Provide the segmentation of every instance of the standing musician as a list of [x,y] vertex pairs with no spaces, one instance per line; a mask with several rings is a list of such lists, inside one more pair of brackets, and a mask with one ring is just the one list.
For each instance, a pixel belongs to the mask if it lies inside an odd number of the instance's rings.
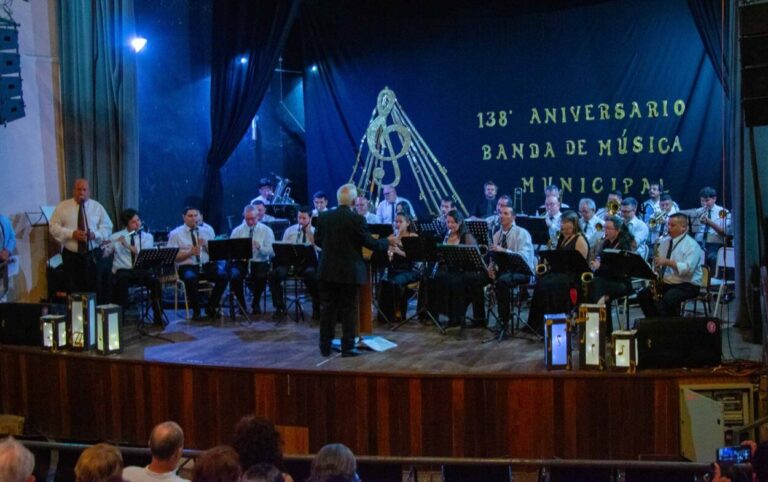
[[388,252],[389,263],[386,276],[382,278],[379,293],[379,307],[386,319],[392,322],[398,321],[405,317],[408,299],[405,295],[405,290],[408,284],[415,282],[419,279],[419,274],[412,262],[408,261],[401,242],[402,238],[418,236],[416,232],[412,217],[406,213],[398,213],[396,217],[397,234],[396,239],[396,245],[389,247]]
[[[434,296],[429,296],[430,310],[437,320],[442,308],[448,317],[448,325],[465,327],[466,304],[465,300],[471,298],[473,302],[473,313],[477,319],[484,310],[482,295],[482,287],[487,275],[486,273],[474,273],[454,271],[442,262],[438,267],[433,284]],[[451,245],[478,245],[477,241],[467,228],[463,217],[459,211],[451,210],[446,217],[448,231],[444,240],[444,244]]]
[[[594,253],[590,262],[590,267],[594,273],[590,291],[590,303],[607,304],[612,300],[628,295],[632,290],[631,279],[616,273],[608,267],[601,264],[601,256],[603,251],[607,249],[628,251],[632,250],[633,239],[621,217],[617,216],[605,218],[604,225],[604,238],[590,250]],[[612,331],[611,309],[605,311],[608,333]]]
[[178,275],[184,283],[187,298],[192,306],[193,314],[193,319],[201,320],[198,287],[199,279],[206,279],[213,282],[213,287],[206,310],[206,316],[211,317],[215,316],[222,295],[227,283],[227,275],[224,264],[218,263],[210,263],[207,244],[215,236],[212,231],[198,226],[199,210],[192,207],[188,207],[183,210],[183,224],[170,232],[167,246],[180,248],[176,258]]
[[116,283],[115,288],[115,301],[124,308],[128,307],[129,287],[137,284],[144,286],[149,290],[153,312],[153,319],[155,324],[163,325],[161,302],[161,284],[159,280],[150,269],[133,268],[140,250],[152,248],[154,244],[153,235],[143,230],[142,223],[138,212],[134,209],[126,209],[120,215],[120,221],[124,229],[113,234],[111,238],[111,242],[105,250],[105,255],[109,255],[111,250],[114,254],[112,270]]
[[628,229],[634,240],[635,244],[634,250],[644,259],[648,259],[648,247],[646,243],[649,236],[649,231],[647,226],[641,219],[636,216],[637,202],[634,198],[628,197],[621,202],[620,208],[621,214]]
[[[250,238],[252,246],[252,255],[247,268],[242,261],[233,263],[229,271],[230,283],[241,306],[245,308],[245,302],[243,282],[246,272],[250,272],[248,279],[253,295],[252,306],[252,314],[261,314],[260,303],[261,297],[266,287],[270,266],[270,261],[274,253],[272,245],[274,241],[274,234],[272,229],[258,220],[258,205],[245,205],[243,212],[243,222],[232,231],[230,238]],[[282,286],[279,281],[272,279],[270,283],[274,308],[273,319],[279,319],[285,316],[286,312],[284,305]]]
[[[307,245],[314,245],[314,235],[315,229],[311,225],[311,213],[312,209],[308,206],[301,206],[298,208],[297,223],[287,228],[283,234],[282,242],[285,243]],[[310,295],[312,301],[313,313],[313,319],[319,319],[319,299],[317,291],[316,274],[316,270],[315,266],[302,266],[299,271],[292,274],[300,276]],[[272,270],[270,286],[274,293],[273,283],[281,284],[289,276],[289,267],[285,266],[277,266]],[[367,204],[367,199],[359,196],[356,200],[356,204],[362,198]]]
[[[57,205],[50,220],[50,234],[63,246],[62,255],[63,267],[69,292],[96,292],[101,283],[98,265],[102,258],[101,243],[109,239],[113,225],[104,207],[96,201],[91,199],[88,180],[80,178],[74,182],[72,198],[64,200]],[[99,296],[99,302],[104,302]]]
[[585,237],[586,237],[590,247],[594,247],[603,236],[603,223],[601,218],[599,218],[595,215],[596,209],[594,201],[589,198],[582,198],[579,202],[579,213],[581,217],[579,222],[580,228]]
[[642,290],[638,295],[638,300],[645,317],[672,316],[679,316],[681,302],[693,298],[698,294],[702,281],[702,267],[703,260],[701,248],[692,237],[688,236],[688,219],[686,215],[677,213],[670,216],[668,222],[668,229],[669,235],[661,240],[654,256],[654,265],[661,282]]
[[[574,287],[578,288],[578,284],[581,273],[549,273],[539,277],[535,287],[530,309],[528,323],[533,329],[543,334],[543,327],[544,315],[550,313],[562,313],[570,311],[571,303],[569,290]],[[557,240],[556,250],[577,250],[586,260],[589,252],[588,242],[580,230],[578,215],[573,211],[567,211],[562,214],[560,225],[560,234]]]
[[[525,261],[532,273],[535,269],[535,260],[532,241],[530,233],[523,228],[515,225],[515,212],[512,206],[502,206],[499,213],[500,227],[492,236],[492,244],[489,248],[490,252],[501,253],[512,253],[519,254]],[[530,277],[523,274],[509,271],[496,273],[493,268],[489,267],[489,277],[495,280],[496,293],[498,305],[499,321],[502,327],[508,326],[510,319],[511,296],[512,290],[515,286],[530,282]]]
[[498,189],[496,184],[491,179],[485,182],[483,190],[484,192],[484,198],[476,203],[472,211],[472,216],[480,218],[485,218],[494,214],[497,201],[496,197]]
[[716,204],[717,196],[715,189],[710,187],[704,187],[699,193],[701,207],[700,224],[698,232],[696,234],[696,239],[705,250],[706,254],[706,263],[712,273],[716,269],[717,253],[720,248],[726,245],[726,236],[732,234],[731,225],[731,218],[730,213],[721,206]]

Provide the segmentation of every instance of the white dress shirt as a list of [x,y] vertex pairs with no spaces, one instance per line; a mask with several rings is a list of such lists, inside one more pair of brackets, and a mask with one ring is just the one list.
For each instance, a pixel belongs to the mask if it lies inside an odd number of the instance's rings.
[[[178,247],[182,251],[187,250],[193,247],[191,233],[191,229],[187,226],[183,224],[170,232],[167,247]],[[176,263],[179,265],[192,265],[200,263],[204,264],[209,261],[209,257],[206,246],[201,251],[200,260],[196,259],[196,256],[192,256]],[[209,241],[215,238],[213,232],[208,229],[195,227],[196,235],[196,239]]]
[[256,223],[252,228],[243,222],[232,231],[230,238],[250,238],[259,244],[259,248],[253,247],[253,252],[252,261],[259,262],[269,262],[274,255],[274,250],[272,246],[275,240],[273,230],[260,222]]
[[628,229],[635,241],[636,245],[636,251],[643,259],[647,259],[648,249],[647,242],[649,235],[649,230],[646,224],[636,216],[632,220],[627,223]]
[[[78,228],[78,213],[81,205],[71,198],[59,203],[52,214],[49,227],[50,234],[69,251],[78,253],[78,241],[73,238],[73,234]],[[88,251],[100,246],[103,240],[107,240],[112,232],[113,225],[104,207],[95,200],[89,199],[84,203],[86,226],[95,235],[95,239],[88,241]]]
[[[304,239],[303,243],[300,243],[300,226],[298,223],[288,227],[283,234],[282,242],[286,243],[295,244],[310,244],[308,239]],[[310,225],[309,228],[310,233],[314,234],[315,228]]]
[[493,236],[493,245],[501,246],[502,235],[506,237],[507,252],[519,254],[524,260],[533,273],[535,269],[535,260],[531,234],[524,228],[514,225],[506,233],[501,226]]
[[367,212],[364,216],[365,219],[368,224],[380,224],[380,220],[378,216],[376,214],[369,212]]
[[398,196],[393,204],[385,200],[381,201],[377,207],[376,214],[381,224],[393,224],[395,220],[393,216],[393,207],[396,214],[396,205],[401,202],[403,202],[407,204],[410,210],[410,212],[415,214],[412,204],[406,199]]
[[[721,206],[715,205],[710,209],[704,212],[710,220],[718,226],[724,229],[726,235],[732,234],[731,219],[730,213],[727,213],[724,219],[720,219],[720,213],[725,209]],[[719,244],[725,244],[725,240],[714,228],[703,223],[701,223],[698,231],[696,234],[696,240],[700,242]],[[706,240],[704,238],[706,232]]]
[[560,231],[562,212],[558,212],[556,215],[545,214],[545,219],[548,229],[550,239],[553,241],[553,245],[557,243],[558,236],[558,232]]
[[[120,269],[133,269],[133,262],[130,249],[122,244],[120,240],[124,237],[126,244],[130,245],[130,237],[126,228],[111,235],[111,245],[114,255],[112,269],[113,274]],[[147,249],[152,248],[154,244],[153,237],[150,233],[144,231],[133,235],[135,246],[138,251],[136,255],[138,258],[138,253],[143,249]]]
[[604,233],[602,229],[599,232],[597,229],[597,224],[603,224],[602,220],[596,216],[594,214],[586,224],[583,219],[580,219],[579,222],[581,230],[588,242],[590,247],[595,247],[599,240],[603,238]]
[[663,282],[670,284],[679,284],[685,282],[691,283],[701,287],[702,283],[702,265],[704,261],[702,249],[694,239],[686,234],[683,234],[673,239],[668,236],[661,240],[659,244],[658,257],[666,258],[670,243],[672,243],[672,250],[669,258],[677,263],[677,269],[667,266],[664,270]]

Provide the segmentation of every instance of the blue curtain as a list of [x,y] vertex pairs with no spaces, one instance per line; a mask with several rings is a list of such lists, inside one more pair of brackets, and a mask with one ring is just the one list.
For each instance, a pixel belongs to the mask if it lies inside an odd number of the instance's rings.
[[[714,69],[720,79],[724,92],[729,96],[729,81],[728,64],[724,56],[723,47],[724,33],[729,28],[727,18],[731,7],[726,7],[723,0],[688,0],[688,5],[706,51]],[[722,20],[725,13],[726,21]]]
[[61,79],[64,154],[67,188],[75,178],[82,177],[89,179],[93,197],[101,201],[114,221],[122,208],[138,206],[138,134],[136,116],[136,80],[135,55],[128,46],[128,40],[134,33],[134,0],[74,0],[58,3],[60,19]]
[[203,209],[207,222],[217,229],[221,227],[223,218],[222,211],[223,190],[220,169],[227,161],[247,130],[266,92],[274,69],[298,10],[299,0],[234,0],[214,2],[213,19],[213,60],[211,68],[211,144],[206,160],[203,179],[204,184]]

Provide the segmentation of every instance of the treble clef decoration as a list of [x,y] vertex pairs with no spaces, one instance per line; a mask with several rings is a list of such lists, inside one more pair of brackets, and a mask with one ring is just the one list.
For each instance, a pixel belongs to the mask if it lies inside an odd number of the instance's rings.
[[[349,182],[356,184],[359,190],[368,193],[373,203],[379,198],[383,186],[388,185],[397,186],[401,180],[401,167],[398,161],[404,159],[410,167],[419,193],[419,199],[434,217],[439,212],[440,198],[449,196],[453,199],[460,211],[466,214],[467,210],[447,175],[447,169],[441,165],[398,102],[394,92],[386,87],[380,91],[367,128],[361,139],[355,162]],[[384,181],[387,172],[385,168],[387,162],[392,162],[393,181]]]

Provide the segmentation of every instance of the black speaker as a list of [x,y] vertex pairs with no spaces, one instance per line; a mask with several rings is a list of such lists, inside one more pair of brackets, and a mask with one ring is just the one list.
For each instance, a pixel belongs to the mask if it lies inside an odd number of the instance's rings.
[[721,340],[720,319],[705,317],[692,318],[680,317],[648,318],[638,320],[637,330],[638,352],[638,369],[655,368],[670,368],[712,366],[719,365],[721,361]]
[[46,314],[66,314],[66,306],[59,304],[10,303],[1,303],[0,308],[0,344],[13,345],[41,346],[40,317]]
[[764,125],[768,124],[768,3],[743,4],[739,9],[740,15],[740,45],[742,76],[742,106],[747,127]]

